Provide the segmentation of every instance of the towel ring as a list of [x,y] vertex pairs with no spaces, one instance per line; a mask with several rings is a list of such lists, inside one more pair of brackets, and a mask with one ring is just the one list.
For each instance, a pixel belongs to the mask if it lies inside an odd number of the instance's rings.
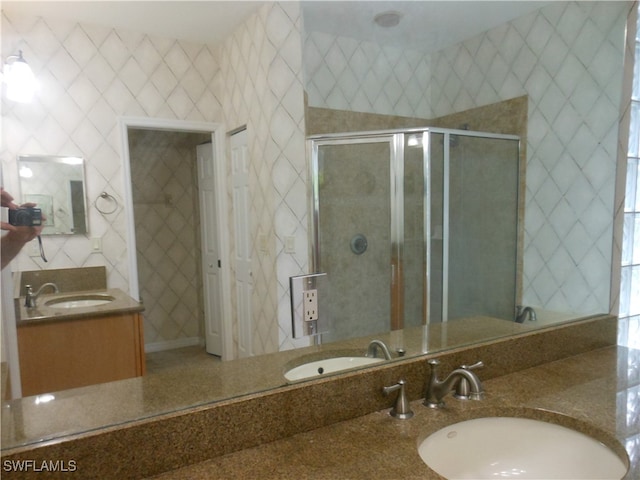
[[[118,203],[116,198],[106,192],[102,192],[96,200],[95,199],[94,205],[97,210],[104,215],[114,213],[118,208]],[[102,208],[98,205],[99,199],[104,199],[105,201],[113,203],[113,209]]]

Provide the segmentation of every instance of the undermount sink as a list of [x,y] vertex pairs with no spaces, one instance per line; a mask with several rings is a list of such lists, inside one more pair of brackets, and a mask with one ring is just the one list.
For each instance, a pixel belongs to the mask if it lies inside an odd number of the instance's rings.
[[308,362],[290,369],[285,374],[285,378],[289,381],[293,381],[307,379],[320,376],[325,374],[334,373],[350,369],[368,365],[380,362],[384,360],[380,358],[363,357],[357,356],[350,356],[346,357],[337,357],[329,358]]
[[45,302],[45,305],[52,308],[70,309],[77,308],[92,307],[105,305],[111,302],[115,299],[113,296],[104,294],[87,294],[85,295],[78,295],[61,297],[52,299]]
[[433,470],[448,479],[485,479],[506,478],[529,479],[620,479],[626,474],[627,468],[617,454],[600,442],[578,431],[551,423],[525,418],[503,417],[483,417],[456,423],[441,429],[430,435],[418,445],[419,456]]

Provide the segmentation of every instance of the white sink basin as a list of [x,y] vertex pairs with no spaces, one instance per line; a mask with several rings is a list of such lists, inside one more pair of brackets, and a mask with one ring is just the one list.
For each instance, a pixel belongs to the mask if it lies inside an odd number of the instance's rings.
[[54,308],[68,309],[88,307],[93,307],[107,304],[113,301],[115,298],[109,295],[97,294],[88,294],[86,295],[81,295],[57,298],[50,300],[45,303],[46,306]]
[[584,434],[565,427],[541,421],[524,418],[502,417],[484,417],[453,424],[433,433],[419,444],[418,449],[421,458],[429,467],[448,479],[485,479],[506,478],[529,479],[621,479],[627,471],[625,464],[613,451],[598,441]]
[[300,365],[289,370],[285,374],[285,378],[290,381],[302,380],[320,376],[324,374],[328,374],[376,363],[383,361],[383,359],[366,357],[337,357],[324,359],[310,362]]

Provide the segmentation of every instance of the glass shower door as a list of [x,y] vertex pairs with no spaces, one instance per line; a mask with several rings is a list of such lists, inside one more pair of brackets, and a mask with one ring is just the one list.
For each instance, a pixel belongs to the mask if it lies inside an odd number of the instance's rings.
[[314,271],[328,274],[327,293],[319,292],[320,330],[323,342],[365,336],[389,331],[392,306],[392,263],[390,259],[392,223],[392,192],[394,148],[393,135],[367,139],[349,138],[316,143],[315,162],[313,166],[315,231],[314,246]]
[[447,298],[446,308],[448,320],[476,316],[487,316],[508,320],[514,319],[519,267],[518,262],[518,196],[519,140],[450,134],[448,144],[448,219]]

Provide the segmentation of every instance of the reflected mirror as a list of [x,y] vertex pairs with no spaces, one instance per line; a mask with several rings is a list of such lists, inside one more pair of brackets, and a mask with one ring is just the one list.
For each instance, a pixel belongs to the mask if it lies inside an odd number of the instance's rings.
[[86,200],[84,177],[84,161],[81,157],[64,156],[32,155],[18,156],[18,169],[21,197],[21,203],[34,203],[46,218],[42,235],[78,235],[88,233]]

